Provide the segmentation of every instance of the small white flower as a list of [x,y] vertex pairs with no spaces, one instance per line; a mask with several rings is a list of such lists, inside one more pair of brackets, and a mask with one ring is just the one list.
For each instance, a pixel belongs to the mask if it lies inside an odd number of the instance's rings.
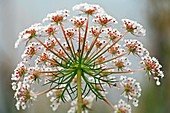
[[16,90],[17,86],[16,82],[12,82],[11,86],[12,84],[12,89],[15,90]]
[[139,99],[138,101],[135,97],[133,100],[133,104],[135,107],[139,107],[138,106]]
[[59,103],[55,101],[53,101],[53,103],[49,106],[52,107],[52,110],[55,111],[57,110],[60,104],[61,103]]

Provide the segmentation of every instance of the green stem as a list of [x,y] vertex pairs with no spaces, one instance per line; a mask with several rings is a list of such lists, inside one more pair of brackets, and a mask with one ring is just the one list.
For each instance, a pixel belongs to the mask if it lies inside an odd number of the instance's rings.
[[78,110],[77,108],[77,113],[82,113],[82,96],[81,83],[81,79],[82,71],[83,70],[79,69],[77,71],[77,93],[78,97],[77,104]]

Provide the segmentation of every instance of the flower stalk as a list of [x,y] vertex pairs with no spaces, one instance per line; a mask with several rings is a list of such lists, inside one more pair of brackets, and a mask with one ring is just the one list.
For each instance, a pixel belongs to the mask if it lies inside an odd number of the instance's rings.
[[82,74],[82,70],[80,69],[78,69],[77,72],[77,93],[78,97],[77,104],[78,102],[77,109],[77,113],[82,113],[82,84],[81,86],[82,82],[81,78]]

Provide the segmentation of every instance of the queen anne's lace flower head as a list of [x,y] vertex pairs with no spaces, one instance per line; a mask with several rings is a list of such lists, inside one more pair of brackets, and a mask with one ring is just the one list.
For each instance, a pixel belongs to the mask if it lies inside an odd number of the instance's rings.
[[[113,105],[106,97],[108,88],[113,87],[121,90],[122,92],[121,96],[124,96],[129,103],[138,106],[140,96],[142,91],[140,84],[134,78],[124,76],[140,71],[144,71],[148,74],[149,78],[151,77],[155,80],[157,85],[160,85],[160,79],[164,77],[163,72],[160,70],[162,66],[161,66],[156,58],[149,56],[149,52],[145,49],[142,43],[135,39],[125,39],[128,32],[136,36],[145,36],[145,31],[143,26],[134,21],[127,19],[122,19],[124,28],[124,31],[122,32],[115,28],[116,20],[114,17],[108,14],[98,5],[84,3],[73,6],[73,10],[78,11],[80,15],[69,18],[69,10],[59,10],[53,13],[48,14],[46,18],[43,19],[43,24],[35,24],[21,32],[18,39],[15,44],[15,48],[22,42],[26,42],[25,50],[21,56],[22,61],[18,64],[11,77],[12,83],[12,88],[15,92],[14,97],[16,100],[16,107],[18,110],[28,108],[30,103],[38,96],[45,94],[50,98],[51,108],[55,111],[64,102],[71,102],[71,107],[68,111],[68,113],[88,113],[92,108],[92,104],[94,100],[100,99],[107,103],[112,108],[114,113],[131,113],[131,106],[127,104],[122,100],[119,101],[118,105]],[[141,61],[140,66],[133,69],[133,61],[128,60],[131,55],[135,55],[135,57]],[[37,89],[37,85],[47,86],[44,91]],[[118,75],[124,75],[119,78]]]

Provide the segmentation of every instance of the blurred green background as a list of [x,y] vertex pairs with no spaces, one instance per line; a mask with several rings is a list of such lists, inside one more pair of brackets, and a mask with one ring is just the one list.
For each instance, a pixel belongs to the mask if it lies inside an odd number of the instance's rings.
[[[24,111],[17,111],[15,107],[15,100],[13,97],[14,93],[11,88],[11,82],[10,77],[17,64],[21,60],[20,56],[24,49],[20,45],[19,49],[14,49],[14,44],[17,39],[18,33],[31,25],[36,22],[40,22],[47,14],[53,12],[58,9],[63,9],[65,8],[71,10],[74,5],[80,3],[84,2],[91,3],[95,3],[101,5],[109,14],[113,16],[117,19],[119,23],[122,18],[128,18],[139,22],[147,29],[147,33],[145,38],[139,38],[140,41],[143,42],[145,47],[150,51],[151,55],[159,59],[160,62],[163,66],[163,70],[165,74],[165,77],[162,81],[161,86],[157,87],[153,81],[149,81],[148,78],[143,76],[144,72],[138,75],[133,75],[141,82],[143,90],[142,94],[138,108],[133,108],[133,113],[170,113],[170,49],[170,0],[75,0],[71,1],[67,0],[0,0],[0,113],[61,113],[65,113],[69,109],[69,105],[67,104],[60,106],[58,110],[54,112],[51,110],[50,105],[49,99],[47,99],[43,96],[39,97],[30,108]],[[93,109],[90,113],[111,113],[110,109],[104,102],[98,101],[100,102],[94,102]],[[119,99],[115,99],[114,91],[110,90],[111,94],[108,95],[109,100],[114,103]],[[117,94],[116,97],[120,97]]]

